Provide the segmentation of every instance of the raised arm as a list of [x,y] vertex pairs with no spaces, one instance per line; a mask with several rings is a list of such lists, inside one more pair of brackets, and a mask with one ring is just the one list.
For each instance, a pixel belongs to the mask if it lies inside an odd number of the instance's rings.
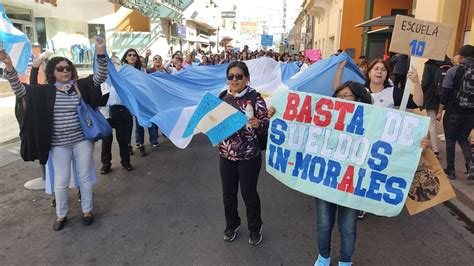
[[98,86],[102,83],[107,79],[107,60],[105,56],[105,43],[103,39],[101,38],[97,38],[96,43],[96,51],[98,67],[97,71],[96,71],[93,76],[94,86]]
[[21,98],[25,96],[26,94],[26,90],[24,86],[20,81],[17,73],[13,66],[10,56],[3,50],[1,50],[0,53],[0,61],[4,63],[5,65],[4,77],[9,81],[12,90],[17,97]]
[[333,82],[333,90],[334,92],[337,88],[342,82],[342,77],[344,68],[347,62],[347,61],[343,60],[345,61],[340,62],[336,71]]
[[418,107],[422,107],[423,105],[424,97],[423,90],[420,83],[417,71],[412,66],[408,72],[407,77],[407,78],[411,80],[413,83],[414,92],[413,93],[413,100]]

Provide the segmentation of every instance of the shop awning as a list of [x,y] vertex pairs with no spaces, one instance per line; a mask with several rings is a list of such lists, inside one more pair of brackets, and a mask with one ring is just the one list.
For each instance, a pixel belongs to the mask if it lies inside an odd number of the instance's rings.
[[381,16],[374,18],[371,19],[356,25],[354,26],[357,27],[365,27],[384,26],[394,26],[396,17],[396,15],[393,15],[389,16]]

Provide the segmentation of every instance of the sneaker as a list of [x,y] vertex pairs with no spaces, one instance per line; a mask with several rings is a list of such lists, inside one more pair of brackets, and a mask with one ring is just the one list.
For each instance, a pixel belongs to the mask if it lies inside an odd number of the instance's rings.
[[140,154],[143,158],[144,157],[148,155],[147,154],[145,150],[145,148],[146,147],[142,146],[139,148]]
[[363,219],[365,216],[366,212],[364,211],[359,211],[358,214],[357,218],[359,219]]
[[474,180],[474,163],[471,163],[469,166],[467,180]]
[[159,147],[159,143],[156,143],[152,144],[152,147],[156,148]]
[[109,164],[103,164],[102,168],[100,169],[100,173],[103,174],[108,174],[111,170],[111,165]]
[[134,168],[129,164],[124,164],[126,165],[122,165],[122,166],[125,170],[130,171],[134,170]]
[[228,228],[224,231],[224,241],[231,242],[235,239],[238,231],[240,227],[241,226],[239,226],[234,229]]
[[330,266],[330,261],[331,261],[330,257],[326,258],[322,257],[319,253],[317,260],[314,265],[315,266]]
[[254,245],[255,246],[261,243],[263,237],[262,236],[261,229],[257,231],[250,231],[249,242],[250,245]]
[[444,169],[444,171],[448,178],[453,180],[456,179],[455,170],[453,169]]

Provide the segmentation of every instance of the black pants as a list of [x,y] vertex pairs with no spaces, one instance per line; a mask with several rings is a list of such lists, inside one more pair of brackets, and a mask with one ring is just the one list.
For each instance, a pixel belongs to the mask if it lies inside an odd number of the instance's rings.
[[446,142],[447,170],[455,170],[455,146],[457,140],[462,150],[463,155],[466,163],[466,167],[472,160],[472,154],[468,140],[468,137],[474,125],[474,114],[453,114],[445,113],[443,120],[443,125],[445,133]]
[[263,157],[259,156],[249,160],[233,161],[220,157],[220,171],[222,183],[224,208],[225,208],[226,228],[235,228],[241,224],[241,220],[238,214],[237,206],[238,206],[237,194],[240,182],[241,194],[246,206],[247,219],[248,223],[248,229],[252,231],[260,230],[262,225],[261,214],[261,208],[260,199],[257,190],[257,183]]
[[393,75],[394,79],[393,81],[395,86],[397,86],[399,88],[403,89],[405,88],[406,80],[407,79],[406,74],[404,75],[400,74],[396,74],[394,73]]
[[[110,118],[108,120],[110,124],[115,130],[117,141],[119,145],[120,156],[122,165],[130,165],[130,157],[128,148],[129,138],[129,127],[132,120],[132,116],[126,107],[122,105],[114,105],[110,107]],[[112,134],[102,140],[102,145],[101,160],[102,164],[106,165],[110,165],[112,159],[111,148],[113,140],[113,134]]]

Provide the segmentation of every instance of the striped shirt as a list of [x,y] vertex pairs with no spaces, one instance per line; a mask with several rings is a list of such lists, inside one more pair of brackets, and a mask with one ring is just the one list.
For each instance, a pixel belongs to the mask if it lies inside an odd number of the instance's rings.
[[[73,90],[68,93],[62,91],[56,90],[56,98],[54,106],[52,135],[51,144],[53,146],[60,146],[64,147],[73,145],[78,142],[82,141],[84,138],[77,111],[77,108],[80,102],[75,91]],[[19,81],[16,69],[11,72],[5,72],[4,76],[8,80],[15,95],[20,98],[26,96],[26,87]],[[94,85],[98,86],[106,80],[107,76],[107,62],[106,58],[97,58],[98,66],[99,64],[98,70],[93,77]]]

